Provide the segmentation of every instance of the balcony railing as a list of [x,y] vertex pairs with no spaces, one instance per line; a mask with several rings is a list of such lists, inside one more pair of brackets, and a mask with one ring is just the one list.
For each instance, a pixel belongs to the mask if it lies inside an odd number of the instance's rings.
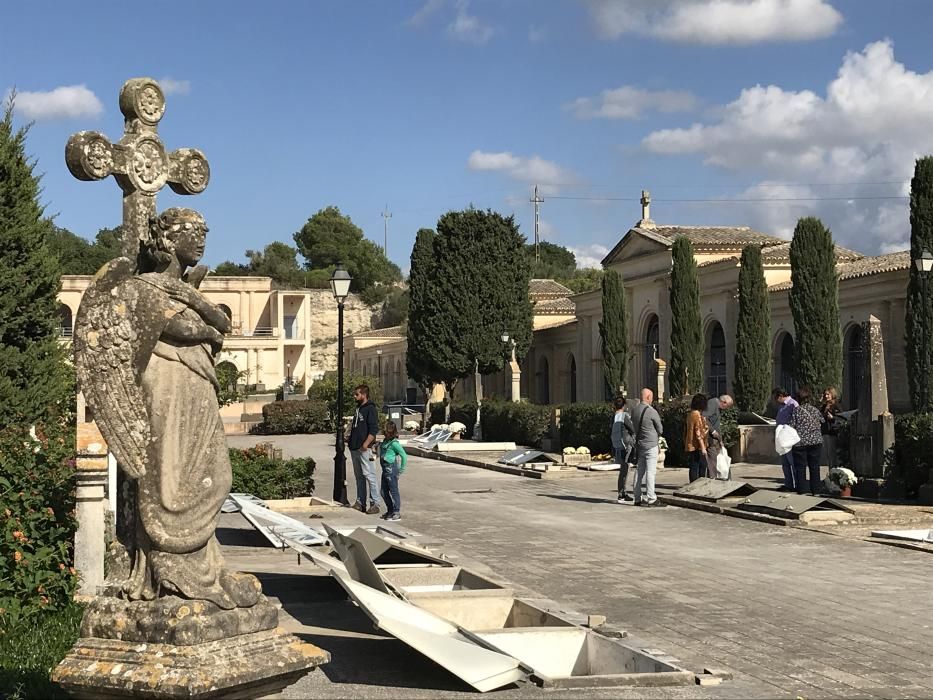
[[279,331],[273,327],[263,326],[258,326],[251,330],[247,329],[242,329],[238,327],[234,327],[228,335],[240,337],[260,337],[269,338],[278,337]]
[[68,327],[60,326],[60,337],[67,338],[72,337],[73,333],[73,328],[69,326]]

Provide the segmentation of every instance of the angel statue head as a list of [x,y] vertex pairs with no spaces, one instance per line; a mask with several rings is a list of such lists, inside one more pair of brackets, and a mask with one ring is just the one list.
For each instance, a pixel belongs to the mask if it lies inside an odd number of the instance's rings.
[[142,244],[143,252],[153,268],[158,271],[164,271],[177,265],[179,272],[183,272],[185,268],[196,265],[204,253],[205,239],[208,228],[203,217],[195,209],[175,207],[167,209],[159,215],[150,219],[150,238]]

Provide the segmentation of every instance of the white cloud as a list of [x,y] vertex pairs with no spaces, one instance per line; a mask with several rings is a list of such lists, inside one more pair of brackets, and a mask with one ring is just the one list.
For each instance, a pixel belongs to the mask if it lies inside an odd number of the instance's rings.
[[97,117],[103,113],[103,104],[92,91],[83,85],[63,86],[44,92],[16,92],[15,107],[16,112],[25,118],[37,121]]
[[427,0],[421,8],[405,22],[405,25],[416,28],[424,25],[426,21],[440,9],[444,4],[444,0]]
[[609,252],[608,248],[599,244],[590,244],[580,247],[570,247],[569,250],[575,254],[578,269],[597,268],[601,268],[601,262]]
[[548,33],[546,27],[535,25],[530,25],[528,32],[528,40],[532,43],[540,43],[546,40]]
[[[786,235],[801,211],[821,216],[843,243],[870,252],[904,245],[908,232],[907,202],[899,199],[843,199],[847,197],[882,197],[907,195],[915,158],[933,151],[933,72],[918,74],[896,61],[890,40],[868,44],[862,52],[846,54],[836,77],[828,84],[824,96],[808,90],[790,91],[774,86],[745,88],[737,99],[722,108],[718,122],[654,131],[641,142],[650,152],[675,155],[699,155],[708,164],[762,178],[763,182],[738,197],[777,196],[805,199],[822,198],[823,202],[757,203],[748,210],[760,224]],[[817,183],[793,188],[787,195],[779,182]]]
[[618,88],[603,90],[597,98],[581,97],[566,105],[565,109],[572,112],[579,119],[603,118],[608,119],[636,119],[646,112],[653,111],[669,113],[693,110],[697,104],[697,99],[691,92],[669,90],[651,91],[631,86],[622,86]]
[[672,41],[713,45],[720,44],[749,44],[767,41],[799,41],[816,39],[832,35],[843,21],[842,15],[826,0],[588,0],[587,4],[597,33],[604,38],[614,39],[624,34],[639,34]]
[[186,80],[179,80],[168,77],[164,77],[157,81],[166,95],[170,95],[174,94],[185,95],[189,94],[191,88],[190,81]]
[[536,155],[529,157],[517,156],[510,152],[487,152],[476,150],[469,155],[467,166],[470,170],[499,172],[504,173],[513,179],[524,183],[541,185],[541,193],[555,194],[559,186],[575,184],[579,179],[571,170],[559,166],[556,162],[546,160]]
[[447,28],[448,35],[457,40],[475,44],[483,44],[489,41],[497,32],[497,28],[482,22],[477,16],[469,14],[468,10],[469,4],[468,0],[458,0],[456,7],[456,16]]

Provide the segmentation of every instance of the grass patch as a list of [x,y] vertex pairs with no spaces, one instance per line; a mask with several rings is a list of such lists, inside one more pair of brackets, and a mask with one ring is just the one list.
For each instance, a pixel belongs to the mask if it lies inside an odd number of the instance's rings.
[[80,605],[73,603],[64,608],[33,615],[0,632],[0,697],[15,700],[30,698],[63,698],[68,697],[49,680],[51,672],[64,657],[78,638],[83,609]]

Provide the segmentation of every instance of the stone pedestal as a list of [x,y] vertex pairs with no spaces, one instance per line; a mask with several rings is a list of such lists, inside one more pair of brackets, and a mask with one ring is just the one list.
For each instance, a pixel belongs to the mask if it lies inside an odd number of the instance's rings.
[[190,601],[172,596],[149,601],[129,601],[112,597],[101,597],[90,601],[82,622],[81,637],[52,675],[52,679],[75,698],[109,698],[126,697],[149,698],[257,698],[278,692],[330,658],[328,653],[277,628],[278,610],[263,597],[254,607],[224,610],[206,601]]
[[520,364],[513,358],[510,363],[511,379],[511,402],[520,402],[520,393],[521,373]]
[[850,457],[854,473],[863,477],[883,477],[885,454],[894,444],[894,419],[888,408],[888,401],[882,329],[880,319],[870,315],[868,320],[862,324],[865,379],[862,383],[857,401],[858,411],[850,438]]
[[76,446],[77,450],[76,465],[76,506],[75,513],[78,526],[75,536],[75,567],[80,577],[79,595],[94,596],[104,582],[105,536],[105,512],[107,508],[108,463],[107,448],[95,422],[79,422],[77,426]]

